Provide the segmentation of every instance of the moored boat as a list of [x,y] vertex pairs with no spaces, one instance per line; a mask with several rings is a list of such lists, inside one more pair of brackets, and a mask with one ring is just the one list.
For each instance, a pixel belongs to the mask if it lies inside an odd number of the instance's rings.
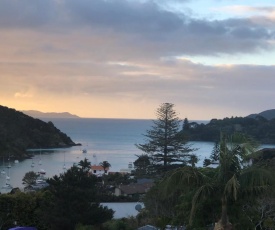
[[39,174],[45,175],[46,173],[47,172],[43,169],[40,169]]

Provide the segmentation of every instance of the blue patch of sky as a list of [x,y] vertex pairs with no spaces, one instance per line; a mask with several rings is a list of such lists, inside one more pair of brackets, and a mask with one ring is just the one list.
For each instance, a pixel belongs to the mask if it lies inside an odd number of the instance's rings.
[[[245,10],[244,8],[247,7],[255,8],[260,7],[275,7],[274,0],[268,0],[256,1],[252,0],[248,1],[216,0],[190,0],[182,1],[172,0],[170,1],[154,1],[160,4],[161,8],[178,13],[181,13],[193,18],[209,20],[223,20],[231,18],[244,18],[249,17],[263,13],[263,12],[255,10]],[[207,65],[240,64],[268,65],[275,65],[275,51],[262,51],[255,53],[227,55],[228,54],[223,54],[212,56],[185,56],[182,58],[186,58],[193,62]],[[244,7],[243,10],[240,10],[240,6]]]
[[195,18],[206,18],[209,20],[220,20],[227,19],[233,17],[247,17],[255,14],[255,12],[241,11],[243,12],[231,10],[233,6],[238,6],[261,7],[270,7],[268,6],[275,7],[274,0],[267,0],[257,1],[251,0],[247,1],[217,0],[191,0],[181,1],[177,0],[163,1],[158,1],[154,1],[159,4],[164,9],[180,13],[184,13]]

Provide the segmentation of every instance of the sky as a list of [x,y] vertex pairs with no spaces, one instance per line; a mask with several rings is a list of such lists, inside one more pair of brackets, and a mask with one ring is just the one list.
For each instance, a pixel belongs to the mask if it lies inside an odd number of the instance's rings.
[[20,110],[38,110],[44,112],[68,112],[82,117],[101,118],[118,118],[155,119],[156,109],[163,103],[173,103],[180,119],[198,120],[221,119],[227,117],[244,116],[275,108],[275,5],[274,0],[229,0],[76,0],[0,0],[0,105]]

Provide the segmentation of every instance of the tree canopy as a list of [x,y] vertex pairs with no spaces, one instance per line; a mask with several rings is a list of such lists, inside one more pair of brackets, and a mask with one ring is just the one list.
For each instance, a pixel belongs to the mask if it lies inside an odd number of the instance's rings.
[[33,171],[29,171],[31,172],[27,172],[24,176],[22,180],[25,184],[30,185],[31,185],[35,184],[37,179],[39,176],[38,174]]
[[157,119],[152,121],[153,123],[151,129],[146,131],[148,132],[144,135],[146,139],[144,144],[137,144],[136,146],[146,154],[149,156],[152,163],[157,171],[160,170],[165,171],[169,168],[171,168],[176,165],[180,165],[187,164],[191,156],[192,149],[190,147],[187,143],[187,139],[181,131],[180,121],[174,108],[174,104],[170,103],[163,103],[156,111]]
[[59,176],[55,176],[48,180],[49,186],[46,190],[50,192],[51,196],[50,202],[44,206],[43,218],[51,227],[51,229],[72,229],[79,223],[86,225],[95,225],[100,224],[113,217],[113,211],[102,206],[99,203],[96,186],[97,182],[97,178],[88,172],[89,165],[87,159],[79,163],[79,166],[74,166]]
[[[242,209],[252,201],[256,204],[255,200],[262,194],[267,194],[272,191],[272,186],[274,186],[274,179],[272,175],[273,171],[268,169],[261,164],[247,165],[247,157],[251,155],[255,150],[256,146],[252,139],[248,138],[244,135],[238,133],[231,136],[222,136],[220,143],[218,158],[218,167],[214,168],[199,168],[187,166],[174,170],[163,180],[159,186],[163,195],[156,196],[156,199],[163,199],[168,196],[165,200],[177,196],[181,194],[180,198],[175,202],[179,205],[172,207],[180,209],[183,213],[181,220],[172,215],[168,216],[172,219],[176,220],[181,224],[189,222],[189,226],[205,226],[218,220],[218,226],[222,229],[233,229],[229,221],[230,217],[233,222],[239,226],[237,229],[245,229],[243,227],[254,226],[249,218]],[[182,212],[177,211],[178,215]],[[170,206],[173,203],[169,202]]]

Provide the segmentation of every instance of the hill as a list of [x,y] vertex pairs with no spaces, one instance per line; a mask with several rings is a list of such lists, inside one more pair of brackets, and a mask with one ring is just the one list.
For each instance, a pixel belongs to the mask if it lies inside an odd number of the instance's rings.
[[56,128],[52,122],[47,123],[43,121],[29,116],[23,113],[7,107],[0,106],[0,155],[8,155],[6,154],[14,155],[18,157],[26,157],[26,150],[32,148],[50,148],[69,147],[77,145],[67,135]]
[[251,114],[246,117],[252,118],[256,118],[257,116],[261,116],[265,118],[266,119],[270,120],[275,118],[275,109],[269,109],[271,110],[267,110],[257,114]]
[[52,112],[48,112],[46,113],[34,110],[22,110],[24,111],[20,111],[27,115],[35,118],[45,118],[43,119],[48,118],[80,118],[79,116],[71,114],[67,112],[60,113]]
[[256,118],[246,117],[235,117],[220,119],[212,119],[209,123],[205,124],[199,124],[195,122],[186,123],[184,124],[182,132],[188,136],[190,141],[209,141],[214,142],[219,140],[221,132],[229,134],[233,134],[235,132],[240,132],[252,137],[261,144],[275,144],[275,119],[269,120],[261,116],[256,116]]

